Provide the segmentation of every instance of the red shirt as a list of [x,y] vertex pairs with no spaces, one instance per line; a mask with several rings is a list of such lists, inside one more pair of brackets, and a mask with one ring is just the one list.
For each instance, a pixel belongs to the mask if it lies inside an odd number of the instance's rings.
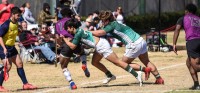
[[0,4],[0,10],[1,10],[5,7],[9,5],[12,6],[0,14],[0,24],[2,24],[7,20],[10,18],[11,12],[11,8],[15,7],[14,6],[14,4]]

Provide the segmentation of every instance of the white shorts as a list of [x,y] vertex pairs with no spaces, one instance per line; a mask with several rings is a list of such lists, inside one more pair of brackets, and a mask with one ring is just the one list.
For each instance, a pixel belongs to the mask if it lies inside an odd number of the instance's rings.
[[145,40],[141,37],[133,43],[130,43],[126,45],[126,48],[124,56],[131,58],[135,58],[139,56],[141,54],[145,54],[143,53],[147,52],[147,44]]
[[95,48],[98,53],[100,54],[105,58],[107,58],[112,52],[113,54],[113,52],[109,43],[105,38],[100,38],[99,42],[97,43],[96,48]]

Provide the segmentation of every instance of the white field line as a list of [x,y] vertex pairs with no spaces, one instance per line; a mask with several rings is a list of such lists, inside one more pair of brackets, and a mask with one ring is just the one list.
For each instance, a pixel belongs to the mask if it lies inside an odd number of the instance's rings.
[[[47,90],[34,92],[37,93],[47,93],[53,91],[65,89],[67,87],[61,87],[59,88],[49,89]],[[168,69],[180,66],[185,65],[185,63],[181,63],[179,64],[168,66],[161,68],[157,69],[160,70],[158,71]],[[97,81],[88,82],[79,84],[77,85],[81,85],[82,87],[82,85],[93,84],[98,83],[104,81],[102,80],[95,80]],[[131,76],[133,75],[124,75],[120,76],[117,76],[117,78],[122,78]],[[145,91],[152,92],[150,91],[155,92],[159,92],[163,90],[156,91],[158,90],[147,90]],[[97,93],[113,93],[111,91],[109,92],[94,92]],[[173,91],[171,90],[165,90],[162,92]],[[129,91],[121,91],[122,92],[120,93],[129,92]],[[141,92],[145,92],[143,91],[136,91],[137,93]],[[133,91],[130,91],[130,92],[134,93],[133,92]],[[119,91],[117,91],[117,92],[121,92]]]

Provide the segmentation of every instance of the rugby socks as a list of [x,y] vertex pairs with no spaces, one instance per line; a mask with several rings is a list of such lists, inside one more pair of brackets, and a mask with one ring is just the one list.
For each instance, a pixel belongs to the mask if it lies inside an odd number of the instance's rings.
[[124,69],[136,77],[138,76],[137,72],[135,72],[135,70],[129,65]]
[[80,58],[82,62],[82,64],[85,64],[86,66],[87,62],[87,56],[85,55],[81,55]]
[[23,68],[17,68],[17,72],[23,83],[24,84],[28,83],[27,79],[26,78],[25,73]]
[[112,77],[114,75],[109,71],[108,71],[105,73],[108,78]]
[[194,81],[194,86],[199,86],[199,81]]
[[162,78],[161,77],[159,73],[156,75],[154,75],[156,79]]
[[67,81],[70,81],[68,82],[72,81],[71,75],[67,68],[65,68],[64,70],[63,68],[63,73]]
[[145,67],[140,66],[140,71],[146,72],[145,71]]
[[4,72],[3,69],[0,73],[0,86],[4,85],[3,84],[4,78]]

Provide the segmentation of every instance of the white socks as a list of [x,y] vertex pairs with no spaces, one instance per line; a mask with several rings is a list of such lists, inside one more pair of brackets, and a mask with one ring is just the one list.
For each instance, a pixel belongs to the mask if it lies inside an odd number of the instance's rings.
[[63,73],[66,79],[66,80],[71,81],[72,80],[71,75],[68,69],[66,67],[64,70],[63,68]]

